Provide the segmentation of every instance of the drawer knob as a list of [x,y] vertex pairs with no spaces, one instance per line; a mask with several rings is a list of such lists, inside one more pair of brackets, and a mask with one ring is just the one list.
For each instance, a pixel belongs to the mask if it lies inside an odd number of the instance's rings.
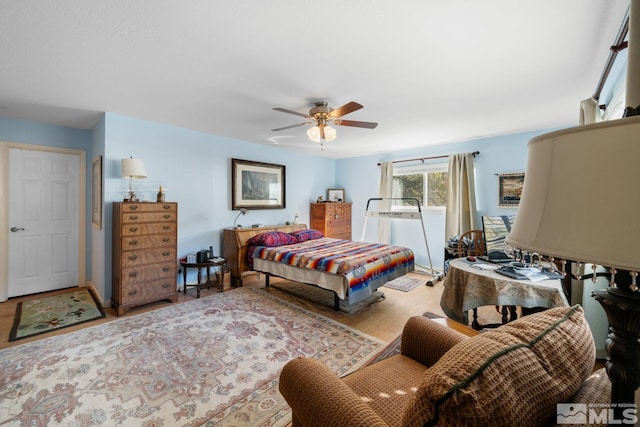
[[130,255],[129,258],[129,260],[133,261],[137,259],[137,255]]
[[162,228],[164,229],[162,230],[169,230],[170,228],[170,226],[166,225],[165,224]]
[[162,288],[166,289],[171,287],[171,284],[169,283],[164,283],[163,285],[162,283]]
[[131,272],[128,274],[130,275],[128,276],[133,278],[137,276],[137,272]]
[[132,215],[128,217],[132,220],[137,220],[138,218],[138,216],[136,215]]
[[131,289],[129,292],[129,296],[133,296],[137,294],[137,291],[135,289]]
[[138,227],[131,227],[129,228],[130,232],[134,232],[138,231]]
[[170,252],[169,251],[166,251],[162,252],[162,255],[165,256],[165,257],[170,255]]
[[167,272],[170,271],[170,267],[164,267],[162,268],[163,272]]
[[138,243],[136,239],[131,240],[129,241],[129,245],[135,246]]
[[163,205],[162,208],[166,210],[170,209],[172,207],[169,205]]
[[164,242],[169,242],[171,239],[167,237],[165,237],[161,240]]
[[167,214],[163,215],[164,220],[165,219],[168,219],[172,217],[168,214]]
[[129,208],[131,210],[137,210],[139,206],[135,205],[130,205]]

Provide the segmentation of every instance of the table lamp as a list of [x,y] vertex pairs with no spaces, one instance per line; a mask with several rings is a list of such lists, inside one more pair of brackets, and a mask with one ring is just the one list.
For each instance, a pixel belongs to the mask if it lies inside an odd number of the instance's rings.
[[127,197],[123,200],[128,201],[137,201],[138,199],[134,192],[132,187],[132,183],[133,179],[139,179],[148,177],[142,160],[131,157],[130,158],[121,160],[121,167],[122,171],[121,176],[129,179],[129,187]]
[[239,212],[234,221],[233,228],[242,228],[242,226],[236,226],[237,221],[240,215],[246,215],[249,211],[245,208],[241,208]]
[[[528,143],[528,160],[523,191],[514,225],[506,241],[512,250],[541,254],[557,260],[594,264],[594,271],[597,265],[607,268],[610,282],[608,288],[594,291],[593,296],[604,307],[609,325],[609,334],[606,343],[607,354],[606,371],[612,382],[612,403],[616,404],[616,411],[634,402],[634,393],[640,384],[640,294],[638,290],[637,274],[640,269],[640,242],[635,241],[640,237],[640,203],[638,186],[640,181],[640,123],[639,108],[627,107],[625,118],[562,130],[535,137]],[[626,105],[640,105],[640,81],[635,83],[640,72],[640,55],[633,50],[640,48],[640,1],[631,0]]]

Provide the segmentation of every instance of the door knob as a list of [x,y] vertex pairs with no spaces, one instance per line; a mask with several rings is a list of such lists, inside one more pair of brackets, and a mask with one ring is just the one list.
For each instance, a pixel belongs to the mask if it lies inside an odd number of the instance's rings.
[[11,227],[10,231],[13,232],[22,231],[26,230],[24,228],[20,227]]

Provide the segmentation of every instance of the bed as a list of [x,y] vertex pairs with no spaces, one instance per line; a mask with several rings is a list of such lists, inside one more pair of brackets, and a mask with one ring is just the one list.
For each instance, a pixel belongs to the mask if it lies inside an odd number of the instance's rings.
[[414,255],[411,249],[400,246],[360,242],[325,237],[317,230],[310,229],[289,233],[278,232],[261,234],[250,239],[248,253],[253,270],[266,274],[267,287],[270,274],[276,276],[302,283],[314,285],[332,291],[334,295],[335,308],[339,309],[339,300],[345,300],[350,304],[366,299],[373,294],[375,290],[391,280],[405,275],[414,270]]

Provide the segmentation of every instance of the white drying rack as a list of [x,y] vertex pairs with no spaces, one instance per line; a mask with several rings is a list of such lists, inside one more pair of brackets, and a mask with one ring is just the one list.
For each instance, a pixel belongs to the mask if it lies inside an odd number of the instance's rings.
[[[429,268],[416,264],[416,272],[431,275],[431,280],[427,281],[426,285],[431,286],[442,279],[443,274],[435,271],[433,268],[424,225],[422,218],[422,213],[419,200],[415,198],[370,198],[367,202],[365,213],[365,218],[361,241],[364,241],[365,237],[368,217],[386,218],[393,219],[404,219],[419,220],[422,227],[422,231],[423,235],[429,263]],[[393,201],[394,200],[407,202],[417,207],[417,211],[390,211],[370,210],[370,206],[371,202]]]

